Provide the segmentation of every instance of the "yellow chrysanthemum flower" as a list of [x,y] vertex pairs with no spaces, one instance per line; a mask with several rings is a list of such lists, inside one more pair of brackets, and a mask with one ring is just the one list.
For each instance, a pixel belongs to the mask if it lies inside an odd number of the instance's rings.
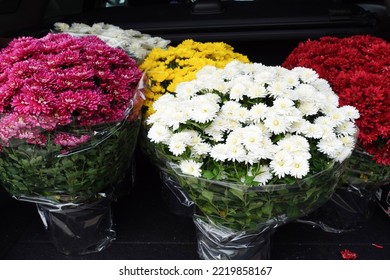
[[250,62],[246,55],[235,52],[233,47],[223,42],[209,42],[203,43],[190,39],[185,40],[175,47],[171,46],[166,49],[155,48],[151,51],[140,66],[140,70],[146,73],[149,81],[149,85],[145,90],[146,100],[144,104],[144,119],[154,112],[152,106],[153,102],[159,98],[163,94],[174,92],[177,85],[182,82],[192,80],[196,77],[196,72],[203,68],[204,66],[209,65],[221,68],[233,60],[238,60],[245,63]]

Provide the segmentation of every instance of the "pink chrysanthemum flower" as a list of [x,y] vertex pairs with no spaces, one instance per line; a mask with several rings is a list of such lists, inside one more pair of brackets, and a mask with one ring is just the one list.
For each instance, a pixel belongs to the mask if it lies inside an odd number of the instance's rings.
[[83,131],[88,131],[85,126],[91,127],[97,125],[121,121],[125,118],[132,100],[137,98],[136,94],[138,83],[142,75],[135,61],[122,50],[111,47],[95,36],[80,37],[74,37],[68,34],[49,34],[42,38],[22,37],[10,42],[8,46],[0,51],[0,133],[1,145],[8,146],[11,139],[23,139],[28,143],[42,145],[48,133],[54,134],[49,139],[55,139],[56,144],[68,147],[80,144],[88,140],[90,135],[74,137],[56,132],[67,126],[74,128],[84,127]]

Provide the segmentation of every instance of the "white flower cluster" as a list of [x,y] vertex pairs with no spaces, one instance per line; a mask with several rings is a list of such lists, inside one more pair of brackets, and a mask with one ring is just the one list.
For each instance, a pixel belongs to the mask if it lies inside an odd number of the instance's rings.
[[[178,163],[183,173],[198,177],[201,176],[204,162],[210,160],[221,162],[225,164],[242,163],[248,165],[248,175],[255,176],[255,181],[260,184],[265,184],[275,176],[282,178],[288,175],[301,179],[310,172],[311,145],[326,159],[342,162],[349,156],[354,148],[357,130],[353,120],[359,117],[358,111],[352,106],[338,107],[338,98],[326,81],[318,77],[317,73],[310,69],[300,67],[290,70],[280,67],[265,66],[259,63],[242,63],[234,60],[222,70],[208,65],[197,73],[196,79],[178,84],[174,94],[163,95],[153,105],[156,112],[147,119],[147,123],[151,126],[147,136],[153,143],[166,145],[170,152],[181,159]],[[250,168],[255,164],[260,164],[260,168]]]
[[82,36],[93,35],[97,36],[112,47],[124,49],[123,50],[137,60],[141,61],[146,57],[153,48],[160,48],[165,49],[171,42],[160,37],[154,37],[148,34],[145,34],[133,29],[128,29],[124,30],[117,26],[103,23],[96,23],[91,26],[81,23],[73,23],[70,25],[60,22],[54,23],[54,30],[57,32],[63,32],[68,33],[74,36]]

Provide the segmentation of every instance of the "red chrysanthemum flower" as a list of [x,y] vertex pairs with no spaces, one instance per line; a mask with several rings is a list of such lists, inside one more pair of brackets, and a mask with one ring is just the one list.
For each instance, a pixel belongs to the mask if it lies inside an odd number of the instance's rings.
[[319,39],[302,42],[292,51],[283,64],[283,66],[290,69],[298,66],[312,68],[318,73],[320,77],[328,80],[334,91],[338,94],[340,105],[351,105],[359,109],[360,117],[356,122],[359,129],[359,145],[367,152],[372,155],[377,163],[385,165],[390,165],[389,145],[390,141],[390,116],[388,110],[390,103],[390,44],[383,39],[368,35],[358,35],[342,38],[328,36]]

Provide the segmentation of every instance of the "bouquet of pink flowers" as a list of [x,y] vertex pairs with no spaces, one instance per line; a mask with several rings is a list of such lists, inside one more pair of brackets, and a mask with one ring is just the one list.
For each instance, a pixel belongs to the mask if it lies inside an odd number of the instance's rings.
[[130,161],[136,141],[140,122],[140,110],[143,102],[142,95],[138,86],[142,75],[135,61],[123,51],[109,46],[97,37],[92,36],[76,38],[68,34],[49,34],[42,38],[24,37],[12,40],[0,53],[0,182],[16,199],[25,197],[57,203],[87,201],[95,198],[97,193],[108,187],[115,186],[129,166]]

